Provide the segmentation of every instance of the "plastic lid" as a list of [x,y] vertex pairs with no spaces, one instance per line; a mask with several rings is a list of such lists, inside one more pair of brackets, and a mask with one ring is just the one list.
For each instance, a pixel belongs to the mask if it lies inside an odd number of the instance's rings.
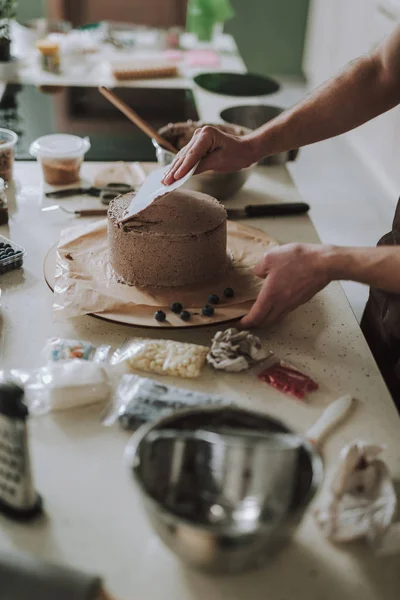
[[90,147],[90,143],[89,138],[82,138],[78,136],[67,134],[50,134],[36,139],[30,146],[29,151],[32,156],[42,156],[58,158],[71,157],[69,158],[79,157],[86,153]]
[[3,178],[0,178],[0,192],[4,191],[5,187],[5,182]]

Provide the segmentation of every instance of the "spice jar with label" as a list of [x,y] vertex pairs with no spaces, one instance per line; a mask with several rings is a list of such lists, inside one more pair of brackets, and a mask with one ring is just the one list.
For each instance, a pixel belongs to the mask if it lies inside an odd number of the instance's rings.
[[37,49],[41,52],[41,65],[43,70],[53,73],[58,74],[60,73],[60,59],[59,44],[56,42],[44,39],[46,40],[39,40],[36,44]]
[[8,202],[5,190],[6,190],[6,184],[2,178],[0,178],[0,226],[2,225],[6,225],[8,222],[9,217],[8,210]]

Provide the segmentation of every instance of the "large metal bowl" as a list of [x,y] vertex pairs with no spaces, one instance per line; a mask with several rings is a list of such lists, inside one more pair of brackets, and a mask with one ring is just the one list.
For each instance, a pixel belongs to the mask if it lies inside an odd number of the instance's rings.
[[[232,196],[244,185],[254,168],[254,165],[236,172],[224,173],[219,173],[212,171],[208,171],[192,177],[184,186],[189,189],[201,192],[209,195],[219,200],[223,200]],[[208,124],[209,123],[188,121],[187,123],[180,123],[170,124],[160,129],[159,133],[176,147],[180,149],[179,139],[182,135],[185,126],[193,133],[197,128]],[[164,149],[153,138],[152,142],[156,149],[157,160],[160,165],[165,166],[171,163],[176,155]],[[221,129],[225,132],[235,135],[244,135],[250,132],[250,129],[233,124],[211,124]]]
[[[180,411],[155,423],[143,425],[132,437],[127,449],[128,461],[135,481],[139,489],[146,512],[154,529],[165,544],[182,560],[197,568],[212,572],[237,572],[266,564],[270,556],[278,551],[292,537],[323,478],[322,462],[315,450],[304,440],[299,449],[292,488],[292,495],[288,510],[280,518],[260,517],[254,521],[254,526],[242,528],[239,523],[227,526],[205,520],[201,504],[203,490],[196,489],[196,480],[192,475],[190,452],[185,452],[185,461],[188,460],[187,478],[182,480],[183,489],[170,488],[168,473],[176,456],[167,452],[159,452],[157,460],[149,451],[148,437],[151,432],[167,429],[196,431],[200,428],[243,428],[276,433],[292,433],[285,425],[270,417],[236,408],[219,408],[213,407]],[[176,497],[179,501],[170,500]]]
[[[282,114],[285,109],[276,106],[264,105],[241,105],[239,106],[233,106],[223,110],[220,115],[223,120],[228,123],[233,123],[253,130],[258,128]],[[259,164],[266,165],[271,165],[284,164],[289,161],[293,161],[297,158],[299,151],[297,148],[289,151],[268,156],[261,160]]]

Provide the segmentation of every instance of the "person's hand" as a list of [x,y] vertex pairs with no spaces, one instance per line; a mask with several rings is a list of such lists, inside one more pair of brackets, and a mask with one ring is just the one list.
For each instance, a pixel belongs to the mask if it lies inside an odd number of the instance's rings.
[[213,126],[205,126],[196,130],[191,140],[176,156],[174,160],[171,164],[162,181],[163,185],[169,185],[186,175],[197,162],[201,161],[195,173],[200,173],[209,170],[220,172],[238,171],[252,164],[258,160],[253,157],[253,149],[251,140],[244,136],[236,136],[224,133]]
[[289,244],[284,246],[274,248],[267,253],[254,269],[254,273],[265,280],[257,298],[249,313],[240,322],[241,327],[248,328],[269,324],[285,317],[288,313],[309,300],[332,280],[331,267],[331,258],[334,251],[332,247],[314,244]]

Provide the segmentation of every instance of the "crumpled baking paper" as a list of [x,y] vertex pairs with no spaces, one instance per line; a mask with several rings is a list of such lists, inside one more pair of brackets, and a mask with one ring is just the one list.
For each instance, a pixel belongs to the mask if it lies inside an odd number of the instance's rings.
[[342,543],[364,538],[378,554],[389,554],[400,552],[400,523],[393,523],[397,508],[397,501],[395,489],[387,466],[384,461],[378,458],[384,448],[380,446],[368,445],[361,442],[356,442],[343,448],[340,455],[340,462],[331,482],[327,499],[315,511],[314,515],[317,523],[324,535],[333,542]]
[[269,353],[263,349],[260,339],[247,331],[240,331],[234,328],[230,328],[224,331],[220,331],[213,337],[211,348],[207,356],[207,362],[213,367],[218,370],[224,370],[230,372],[238,372],[249,369],[252,366],[267,357]]
[[[255,299],[263,281],[253,274],[252,268],[270,247],[277,244],[263,231],[234,222],[228,222],[228,246],[231,259],[231,267],[222,281],[177,288],[155,288],[132,286],[117,282],[108,261],[107,220],[104,219],[67,229],[62,232],[57,252],[54,292],[54,319],[58,321],[91,313],[135,314],[143,308],[150,309],[149,316],[158,307],[167,307],[177,299],[187,308],[201,310],[211,292],[219,294],[222,298],[224,288],[231,287],[235,289],[235,299],[223,301],[225,305],[242,303]],[[220,305],[217,310],[223,316],[224,305]]]

